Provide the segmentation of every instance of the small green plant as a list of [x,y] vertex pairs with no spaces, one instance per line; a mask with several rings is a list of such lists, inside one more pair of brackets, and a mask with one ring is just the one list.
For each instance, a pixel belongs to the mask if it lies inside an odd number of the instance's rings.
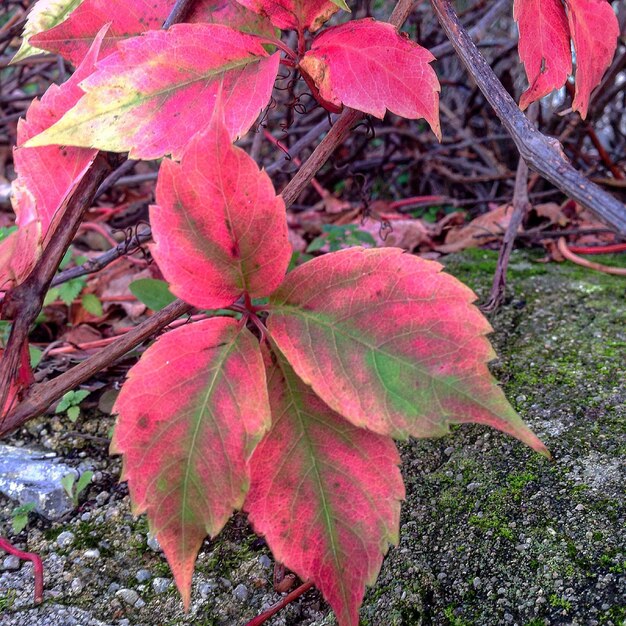
[[26,526],[28,522],[29,513],[35,510],[36,504],[31,502],[32,503],[27,503],[14,508],[11,514],[11,521],[13,532],[16,534],[20,533]]
[[561,597],[556,594],[550,594],[549,601],[550,605],[556,608],[561,608],[568,612],[571,608],[571,602],[566,599]]
[[64,489],[73,502],[77,507],[80,495],[87,487],[90,483],[93,477],[93,471],[88,470],[83,472],[78,479],[74,473],[67,474],[61,479],[61,483]]
[[55,409],[55,413],[59,414],[65,412],[72,422],[76,422],[80,414],[80,403],[91,393],[87,390],[74,390],[66,393],[61,400]]
[[365,244],[374,247],[376,246],[376,241],[370,233],[359,229],[357,224],[338,225],[328,224],[322,227],[323,234],[314,239],[307,248],[307,252],[312,252],[319,251],[327,245],[330,252],[334,252],[346,247]]
[[9,609],[13,606],[17,592],[13,589],[8,589],[4,595],[0,595],[0,611],[5,611]]

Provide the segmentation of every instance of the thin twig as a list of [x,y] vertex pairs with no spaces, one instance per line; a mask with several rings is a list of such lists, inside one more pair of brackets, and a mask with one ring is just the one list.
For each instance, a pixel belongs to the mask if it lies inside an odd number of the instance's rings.
[[497,309],[503,301],[505,293],[507,268],[518,230],[525,216],[531,207],[528,197],[528,177],[529,171],[524,159],[520,157],[517,170],[513,200],[513,213],[506,230],[501,247],[489,299],[485,305],[481,307],[484,312],[491,312]]
[[137,249],[144,243],[151,239],[151,231],[134,234],[130,240],[122,242],[115,247],[99,256],[89,260],[79,266],[68,269],[55,276],[51,283],[51,288],[78,277],[94,273],[102,269],[117,259],[123,256],[131,253]]

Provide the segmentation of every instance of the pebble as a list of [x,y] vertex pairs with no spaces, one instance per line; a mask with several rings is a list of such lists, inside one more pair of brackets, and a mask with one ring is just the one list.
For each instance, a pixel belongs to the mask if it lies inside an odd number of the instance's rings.
[[266,555],[261,555],[258,560],[259,560],[260,565],[266,569],[271,567],[271,559]]
[[10,555],[5,557],[2,563],[2,570],[18,570],[20,567],[20,559],[16,556]]
[[72,532],[68,531],[62,531],[58,536],[56,540],[57,545],[61,548],[66,548],[72,545],[73,541],[74,543],[75,536]]
[[445,448],[444,453],[445,455],[449,457],[450,456],[454,453],[454,448],[450,446],[450,447]]
[[[157,577],[152,582],[152,586],[155,593],[160,594],[165,593],[171,585],[171,580],[167,578]],[[200,585],[200,592],[202,596],[202,589],[203,585]]]
[[143,599],[139,598],[135,603],[133,606],[138,609],[139,609],[143,608],[146,604],[146,603]]
[[84,552],[84,558],[88,560],[96,560],[100,558],[100,551],[97,549],[89,549]]
[[480,487],[481,487],[482,483],[478,482],[472,482],[468,484],[466,488],[468,491],[472,492],[476,490]]
[[229,579],[225,578],[220,578],[220,581],[224,587],[228,589],[232,588],[232,583]]
[[111,594],[115,593],[120,589],[120,585],[115,582],[111,582],[107,589],[107,593]]
[[160,544],[156,538],[150,534],[148,534],[147,539],[147,546],[155,552],[160,552],[161,550]]
[[134,606],[140,598],[137,592],[131,589],[123,588],[116,591],[115,595],[128,605]]
[[238,584],[235,588],[233,592],[234,597],[238,600],[242,602],[246,602],[249,596],[248,590],[246,586],[242,584]]
[[475,577],[472,582],[473,586],[475,589],[479,589],[481,587],[482,583],[481,579],[479,577]]
[[210,582],[203,583],[199,585],[199,592],[202,598],[205,599],[216,589],[220,586],[214,581],[208,581]]
[[83,591],[84,585],[84,584],[80,578],[74,578],[71,583],[70,586],[70,590],[72,594],[79,594]]
[[142,583],[148,581],[152,576],[149,570],[145,569],[141,569],[139,570],[138,570],[135,576],[138,582]]

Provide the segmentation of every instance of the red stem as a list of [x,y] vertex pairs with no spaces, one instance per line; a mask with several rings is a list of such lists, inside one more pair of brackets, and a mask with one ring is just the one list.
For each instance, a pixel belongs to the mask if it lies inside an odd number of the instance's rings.
[[0,537],[0,548],[10,554],[16,556],[22,560],[30,560],[33,564],[35,584],[34,589],[34,600],[35,604],[40,604],[43,600],[43,590],[44,586],[43,575],[43,564],[41,559],[38,554],[25,552],[16,548],[5,539]]
[[254,618],[245,625],[248,626],[260,626],[263,624],[279,611],[293,601],[302,595],[315,585],[311,582],[307,582],[297,588],[271,607],[266,611]]
[[619,244],[615,244],[602,246],[588,246],[590,247],[581,246],[567,245],[570,251],[576,254],[585,254],[589,255],[598,254],[609,254],[622,252],[626,251],[626,243]]

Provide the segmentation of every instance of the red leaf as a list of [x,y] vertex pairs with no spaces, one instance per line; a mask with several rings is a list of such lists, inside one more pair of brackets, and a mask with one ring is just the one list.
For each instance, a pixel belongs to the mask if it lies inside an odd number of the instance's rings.
[[283,358],[279,357],[279,366],[273,366],[268,375],[273,422],[271,430],[258,446],[251,460],[251,487],[244,506],[256,531],[265,535],[274,556],[305,580],[313,581],[333,609],[341,626],[358,626],[358,611],[366,586],[374,583],[389,544],[397,544],[400,507],[400,500],[404,498],[404,490],[398,466],[399,456],[391,439],[355,427],[327,407],[295,374]]
[[173,293],[188,302],[202,308],[218,308],[230,305],[246,291],[251,297],[268,296],[282,281],[291,257],[284,201],[276,195],[271,180],[243,150],[232,145],[218,109],[207,131],[193,138],[180,164],[167,160],[162,163],[156,191],[157,205],[151,207],[150,218],[156,245],[152,247],[155,258]]
[[151,528],[165,553],[186,606],[189,604],[191,580],[196,556],[206,535],[215,536],[222,528],[234,510],[242,506],[249,481],[248,458],[270,422],[264,367],[258,342],[251,333],[231,318],[213,318],[171,331],[157,340],[131,370],[114,408],[119,415],[111,447],[111,452],[124,454],[123,480],[127,480],[135,514],[147,512]]
[[[75,64],[79,63],[86,53],[96,33],[106,24],[111,24],[100,51],[100,59],[114,52],[119,42],[147,31],[160,29],[175,4],[175,0],[135,0],[131,3],[126,0],[84,0],[80,6],[61,24],[31,38],[32,43],[43,49],[60,54]],[[266,20],[245,9],[234,0],[199,0],[193,5],[191,14],[187,16],[186,22],[205,22],[223,24],[242,31],[272,35],[271,28]]]
[[569,29],[565,12],[561,0],[514,0],[514,18],[518,22],[519,34],[519,54],[524,65],[530,86],[520,99],[520,108],[525,109],[531,103],[562,87],[572,70],[572,65]]
[[87,94],[55,125],[29,142],[29,146],[46,145],[50,143],[91,147],[118,152],[130,151],[129,158],[154,159],[169,154],[178,159],[192,137],[206,126],[211,116],[219,88],[224,92],[226,125],[231,139],[243,135],[250,127],[269,100],[278,68],[279,54],[268,55],[258,38],[218,24],[177,24],[166,30],[149,31],[145,35],[126,40],[118,44],[118,51],[99,62],[97,70],[80,84]]
[[609,66],[615,53],[619,31],[618,21],[611,4],[605,0],[566,0],[566,5],[568,9],[568,19],[576,56],[576,74],[575,78],[576,92],[572,108],[580,113],[582,117],[586,117],[590,97],[592,92],[599,84],[605,71]]
[[63,203],[74,190],[91,165],[98,151],[92,149],[58,146],[22,147],[28,140],[46,129],[62,117],[85,94],[78,84],[93,72],[100,45],[106,31],[105,26],[98,35],[84,60],[69,80],[60,86],[51,85],[40,100],[35,99],[31,104],[24,119],[18,121],[17,146],[13,154],[17,177],[13,183],[13,202],[18,230],[0,244],[0,286],[6,288],[8,282],[21,282],[31,270],[54,230],[54,224],[63,218]]
[[367,250],[352,248],[314,259],[288,274],[283,284],[271,298],[270,333],[299,376],[332,408],[358,426],[396,437],[431,437],[446,434],[450,423],[476,422],[486,424],[515,436],[539,451],[547,454],[545,447],[515,413],[488,370],[487,363],[496,356],[485,335],[491,331],[489,323],[472,304],[475,298],[471,290],[449,275],[440,272],[441,266],[392,248]]
[[237,0],[243,5],[259,14],[266,16],[277,27],[284,30],[291,29],[301,31],[305,30],[316,31],[340,8],[328,0]]
[[300,63],[300,69],[313,80],[323,100],[337,106],[342,104],[382,119],[387,109],[400,116],[410,119],[425,118],[437,136],[441,138],[438,109],[440,87],[435,73],[429,63],[435,59],[430,52],[396,31],[392,25],[368,19],[362,19],[329,28],[316,37],[311,48]]
[[600,82],[614,55],[619,34],[617,18],[610,3],[605,0],[565,0],[565,8],[560,0],[514,0],[514,16],[518,23],[520,33],[519,52],[525,67],[530,86],[519,101],[522,109],[556,89],[562,87],[572,70],[570,37],[573,41],[576,55],[576,91],[572,109],[580,112],[582,118],[586,117],[590,95]]

